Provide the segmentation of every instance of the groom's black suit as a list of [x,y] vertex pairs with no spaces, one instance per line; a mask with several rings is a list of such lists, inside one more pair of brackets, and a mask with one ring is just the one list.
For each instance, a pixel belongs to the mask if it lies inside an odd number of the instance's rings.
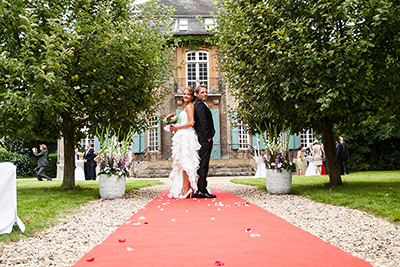
[[213,143],[212,139],[215,133],[215,131],[211,112],[204,102],[198,99],[194,106],[194,127],[197,134],[199,142],[201,146],[199,153],[200,159],[200,166],[198,170],[199,179],[198,182],[198,188],[199,192],[203,193],[207,193],[207,178],[209,166],[209,162],[212,149]]

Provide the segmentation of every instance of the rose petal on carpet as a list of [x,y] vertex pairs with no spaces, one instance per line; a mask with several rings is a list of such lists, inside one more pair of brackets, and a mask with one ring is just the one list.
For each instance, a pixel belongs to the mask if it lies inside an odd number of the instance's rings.
[[351,255],[338,248],[295,226],[275,215],[230,193],[220,190],[211,190],[218,197],[214,199],[202,199],[196,198],[179,200],[167,198],[169,191],[165,191],[127,220],[102,243],[96,246],[79,260],[74,266],[226,266],[240,266],[319,267],[344,267],[373,266],[367,262]]

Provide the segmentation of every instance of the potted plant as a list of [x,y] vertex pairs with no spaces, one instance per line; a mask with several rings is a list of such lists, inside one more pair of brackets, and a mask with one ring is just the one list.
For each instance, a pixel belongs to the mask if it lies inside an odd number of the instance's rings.
[[267,191],[271,194],[285,194],[290,193],[292,181],[292,172],[295,166],[293,162],[293,158],[289,154],[288,142],[283,139],[279,138],[278,127],[270,125],[269,127],[266,126],[268,137],[267,139],[262,132],[258,126],[258,129],[260,132],[263,139],[265,145],[265,149],[263,158],[266,168],[266,185]]
[[98,134],[100,143],[102,147],[96,158],[97,163],[100,167],[99,176],[99,190],[101,198],[108,199],[121,198],[125,194],[126,182],[126,178],[129,177],[129,171],[132,165],[132,159],[131,152],[129,148],[132,142],[133,131],[131,131],[121,138],[120,134],[108,128],[100,134]]

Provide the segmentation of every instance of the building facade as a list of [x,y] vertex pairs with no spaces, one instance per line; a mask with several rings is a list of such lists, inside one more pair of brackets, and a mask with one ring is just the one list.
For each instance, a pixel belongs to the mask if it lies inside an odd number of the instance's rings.
[[[135,134],[133,138],[132,150],[135,160],[135,164],[132,175],[139,177],[167,177],[171,169],[171,152],[172,134],[163,130],[162,118],[171,113],[179,114],[183,108],[183,102],[182,97],[184,88],[189,86],[195,88],[201,84],[207,85],[209,95],[207,101],[208,106],[212,112],[216,133],[213,140],[214,145],[211,157],[209,176],[254,175],[256,167],[253,161],[254,149],[264,149],[263,141],[260,136],[252,136],[246,131],[246,127],[230,116],[230,109],[234,109],[237,105],[234,98],[228,89],[223,73],[218,72],[218,57],[223,56],[218,53],[218,47],[213,44],[193,46],[181,41],[182,45],[175,50],[175,64],[179,67],[171,81],[174,85],[173,92],[165,97],[163,104],[158,112],[147,118],[150,127],[144,132]],[[211,13],[216,11],[213,0],[199,0],[195,1],[181,0],[161,0],[160,4],[173,7],[175,11],[173,17],[174,21],[171,26],[176,39],[180,40],[191,39],[200,40],[209,36],[209,30],[216,26]],[[296,150],[299,145],[306,146],[314,140],[313,130],[309,130],[289,137],[289,147]],[[81,143],[91,143],[97,153],[100,149],[100,145],[97,138],[89,137],[80,141]],[[283,134],[282,138],[288,138]]]

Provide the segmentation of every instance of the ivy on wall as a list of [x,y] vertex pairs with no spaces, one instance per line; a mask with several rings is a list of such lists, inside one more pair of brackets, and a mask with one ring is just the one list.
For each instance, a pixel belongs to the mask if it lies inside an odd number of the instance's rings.
[[181,35],[177,36],[173,36],[170,41],[173,44],[178,47],[183,48],[187,48],[191,50],[195,50],[199,47],[208,48],[210,49],[213,45],[216,45],[217,41],[215,37],[216,36],[206,35]]

